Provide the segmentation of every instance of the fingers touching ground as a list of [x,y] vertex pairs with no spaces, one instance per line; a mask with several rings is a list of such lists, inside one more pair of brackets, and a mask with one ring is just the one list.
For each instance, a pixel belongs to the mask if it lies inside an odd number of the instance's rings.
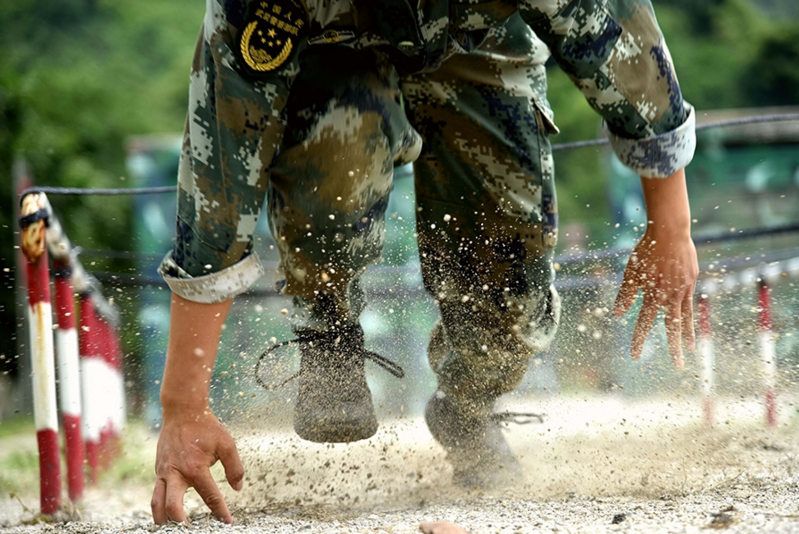
[[187,478],[175,470],[163,477],[159,476],[156,482],[151,503],[153,519],[156,524],[163,525],[170,521],[179,522],[187,522],[187,517],[184,511],[184,496],[189,487],[194,487],[200,497],[216,518],[229,524],[233,522],[232,516],[226,503],[208,468],[199,468]]
[[[233,522],[232,516],[222,494],[208,469],[202,467],[196,471],[193,485],[206,505],[217,518],[229,524]],[[227,479],[230,485],[234,490],[239,491],[243,486],[244,469],[234,442],[229,436],[222,436],[217,449],[218,456],[224,467]]]
[[209,469],[219,460],[223,463],[228,481],[235,491],[242,489],[244,470],[234,440],[223,426],[213,416],[203,419],[192,419],[166,420],[162,428],[156,456],[156,471],[157,479],[151,504],[154,522],[161,525],[169,521],[185,522],[187,518],[183,509],[183,499],[188,488],[193,487],[213,514],[221,521],[232,523],[233,519],[225,500]]
[[420,531],[424,534],[469,534],[466,530],[455,524],[443,521],[438,521],[436,522],[425,522],[420,525]]
[[[194,487],[206,505],[217,518],[229,524],[233,522],[232,516],[224,499],[209,470],[205,469],[198,472],[196,477],[193,482]],[[183,495],[181,494],[181,500],[180,504],[182,509],[182,499]]]
[[166,483],[165,479],[159,477],[156,481],[151,502],[151,509],[154,522],[159,525],[165,524],[168,520],[165,509],[166,489]]
[[165,524],[170,521],[181,522],[186,522],[187,518],[183,510],[183,497],[189,486],[182,477],[176,473],[170,476],[164,477],[159,476],[156,482],[151,503],[151,507],[153,518],[155,523],[161,525]]

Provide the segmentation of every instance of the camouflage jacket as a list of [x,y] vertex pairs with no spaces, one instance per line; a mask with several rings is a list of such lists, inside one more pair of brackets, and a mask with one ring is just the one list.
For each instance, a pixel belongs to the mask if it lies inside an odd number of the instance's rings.
[[[285,123],[282,116],[301,64],[298,58],[306,46],[381,47],[401,73],[432,71],[452,54],[472,52],[493,30],[504,31],[503,24],[517,12],[546,46],[530,47],[540,52],[523,59],[533,76],[544,77],[548,50],[603,119],[612,145],[622,162],[643,177],[665,177],[687,165],[694,153],[694,110],[683,101],[672,62],[648,0],[207,0],[206,14],[192,69],[186,134],[180,168],[179,221],[190,222],[212,249],[225,252],[225,258],[244,258],[237,264],[194,261],[200,269],[191,273],[182,270],[180,258],[167,257],[160,271],[173,279],[169,286],[187,299],[209,302],[220,301],[243,291],[261,274],[263,268],[251,252],[249,239],[263,203],[263,189],[247,195],[227,195],[226,188],[242,183],[263,188],[263,173],[268,171],[281,147]],[[545,84],[530,80],[535,105],[550,122],[553,114],[546,104]],[[206,278],[199,285],[192,277]],[[213,212],[215,217],[200,216]]]
[[[253,6],[293,5],[306,11],[307,23],[296,36],[298,50],[307,45],[333,44],[354,47],[380,46],[389,54],[400,71],[434,70],[449,54],[467,52],[477,48],[490,29],[498,27],[517,11],[584,95],[591,106],[603,117],[606,131],[613,147],[622,162],[638,174],[649,177],[664,177],[685,166],[692,157],[695,144],[693,110],[683,100],[670,54],[656,21],[650,0],[415,0],[306,0],[301,6],[294,0],[272,0],[268,3],[227,0],[224,8],[209,0],[209,10],[224,11],[212,14],[218,20],[221,13],[233,27],[246,25],[248,18],[255,18]],[[247,64],[239,57],[239,63],[247,70]],[[546,107],[545,112],[551,120],[552,112]],[[547,105],[543,94],[540,103]],[[545,62],[546,56],[535,59]]]

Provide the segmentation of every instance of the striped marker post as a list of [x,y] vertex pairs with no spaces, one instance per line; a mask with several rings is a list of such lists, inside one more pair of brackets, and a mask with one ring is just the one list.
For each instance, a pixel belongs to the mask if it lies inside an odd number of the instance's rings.
[[122,364],[120,346],[110,319],[97,314],[97,324],[99,332],[100,351],[104,362],[107,379],[103,392],[104,406],[100,434],[100,465],[102,469],[107,469],[119,452],[121,440],[121,431],[124,418],[124,385],[122,377]]
[[100,471],[110,466],[117,453],[121,440],[121,432],[125,417],[124,382],[121,370],[121,352],[115,329],[111,326],[115,324],[112,307],[90,290],[80,295],[80,346],[83,396],[84,400],[84,431],[90,482],[94,483],[98,480]]
[[71,278],[72,266],[64,260],[54,260],[56,311],[59,327],[56,337],[56,343],[58,359],[59,396],[62,419],[65,430],[65,445],[67,460],[67,470],[68,492],[70,500],[74,502],[82,498],[84,487],[84,446],[82,434],[81,407],[81,394],[78,339],[75,317],[74,292]]
[[108,322],[108,326],[110,349],[110,362],[114,375],[113,389],[111,407],[110,422],[112,430],[112,439],[110,445],[111,449],[110,452],[112,461],[121,453],[122,433],[126,423],[126,408],[125,385],[123,370],[123,353],[118,331],[109,317]]
[[703,420],[707,426],[713,426],[715,419],[714,376],[714,363],[715,357],[711,326],[710,294],[708,285],[699,297],[697,305],[699,317],[699,326],[698,347],[701,369],[700,377],[702,385],[702,402]]
[[104,364],[100,350],[100,336],[98,320],[90,294],[85,293],[80,296],[79,304],[80,308],[80,324],[79,341],[81,364],[81,382],[84,401],[84,415],[83,424],[86,458],[89,470],[89,480],[93,485],[97,482],[99,474],[100,443],[104,406],[104,401],[102,393],[104,386],[103,380],[107,380],[104,371]]
[[760,277],[759,284],[758,304],[759,326],[759,333],[761,349],[761,356],[764,390],[764,398],[767,424],[771,429],[777,426],[776,381],[776,357],[775,342],[772,330],[771,300],[770,289],[764,275]]
[[56,402],[55,361],[52,331],[53,327],[50,294],[48,257],[46,243],[46,223],[48,216],[46,196],[42,193],[28,194],[22,200],[20,224],[22,241],[21,248],[27,260],[29,311],[29,335],[32,369],[34,414],[39,454],[40,480],[40,501],[41,513],[51,515],[61,508],[61,478],[60,455],[58,440],[58,419]]

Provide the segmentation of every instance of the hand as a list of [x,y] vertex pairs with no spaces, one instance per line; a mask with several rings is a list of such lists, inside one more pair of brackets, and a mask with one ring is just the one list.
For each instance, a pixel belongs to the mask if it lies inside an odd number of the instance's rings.
[[647,336],[661,307],[665,309],[665,323],[670,355],[676,367],[680,370],[684,365],[681,342],[684,336],[686,348],[692,353],[695,346],[693,319],[693,295],[698,273],[697,257],[694,244],[687,232],[674,236],[667,228],[651,225],[632,253],[625,270],[623,281],[613,308],[613,315],[618,317],[626,313],[634,301],[639,289],[643,292],[643,302],[633,333],[631,347],[631,358],[639,359]]
[[420,531],[424,534],[469,534],[466,530],[459,526],[445,521],[438,521],[436,522],[423,522],[420,526]]
[[232,516],[216,483],[211,475],[210,468],[218,459],[222,462],[228,482],[234,490],[239,491],[243,484],[244,470],[233,439],[229,433],[207,407],[199,416],[189,411],[173,417],[165,416],[158,442],[155,468],[157,477],[151,504],[154,523],[161,525],[169,521],[188,522],[183,509],[183,497],[189,487],[194,487],[207,506],[217,518],[229,524],[233,522]]

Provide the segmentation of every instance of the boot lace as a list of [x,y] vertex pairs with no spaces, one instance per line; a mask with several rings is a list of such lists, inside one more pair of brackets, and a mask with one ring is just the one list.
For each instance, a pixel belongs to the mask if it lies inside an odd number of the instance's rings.
[[511,423],[520,425],[529,424],[535,422],[544,423],[544,414],[520,412],[515,412],[505,411],[507,412],[491,413],[491,420],[497,423]]
[[261,362],[275,351],[283,347],[291,346],[296,343],[311,345],[317,343],[321,346],[335,346],[341,344],[346,345],[345,350],[349,351],[350,358],[369,359],[397,378],[403,378],[405,374],[401,366],[386,358],[374,352],[366,350],[364,346],[364,337],[362,329],[358,324],[326,331],[300,331],[295,339],[284,341],[276,344],[264,351],[257,360],[255,368],[255,377],[258,384],[269,391],[280,388],[300,376],[302,371],[298,371],[286,379],[276,384],[271,384],[263,380],[260,375]]

